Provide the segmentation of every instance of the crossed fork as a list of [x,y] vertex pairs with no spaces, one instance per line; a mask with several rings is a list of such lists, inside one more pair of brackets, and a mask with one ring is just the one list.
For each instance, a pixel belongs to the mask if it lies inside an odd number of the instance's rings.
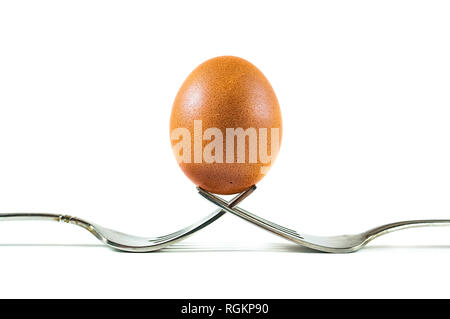
[[176,232],[167,235],[156,237],[139,237],[112,230],[76,217],[46,213],[10,213],[0,214],[0,221],[13,220],[41,220],[62,222],[77,225],[87,230],[106,245],[118,250],[132,252],[149,252],[162,249],[186,238],[215,221],[228,212],[233,214],[255,225],[304,247],[324,252],[339,253],[353,252],[359,250],[372,240],[387,233],[407,228],[429,226],[450,226],[450,220],[443,219],[425,220],[412,220],[386,224],[358,234],[335,236],[316,236],[304,234],[300,234],[294,230],[281,226],[251,213],[237,206],[242,201],[255,190],[257,186],[252,186],[234,197],[229,202],[197,186],[198,192],[205,198],[219,207],[217,210],[195,223]]

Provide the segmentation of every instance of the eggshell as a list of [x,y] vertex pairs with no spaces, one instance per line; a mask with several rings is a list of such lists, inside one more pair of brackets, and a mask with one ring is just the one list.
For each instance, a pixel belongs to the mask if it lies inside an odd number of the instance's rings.
[[[231,194],[240,192],[260,181],[276,157],[278,148],[271,154],[271,144],[276,140],[270,134],[272,128],[279,128],[279,141],[277,145],[281,144],[282,126],[282,120],[278,100],[270,84],[262,72],[249,62],[241,58],[230,56],[224,56],[211,59],[198,66],[186,79],[179,90],[174,102],[171,115],[170,126],[171,133],[177,128],[188,128],[190,135],[190,139],[192,146],[195,140],[194,131],[194,121],[201,120],[202,134],[208,128],[217,128],[223,133],[223,161],[218,160],[212,163],[203,162],[199,163],[194,160],[194,146],[191,147],[190,161],[180,161],[179,165],[188,178],[197,185],[208,191],[219,194]],[[245,163],[233,162],[226,162],[227,146],[226,148],[226,128],[254,128],[258,133],[260,128],[268,129],[267,149],[272,158],[269,163],[261,163],[259,154],[256,164],[249,161],[249,150],[245,149],[246,155]],[[171,135],[171,141],[175,153],[181,150],[175,148],[181,137],[175,138]],[[211,140],[202,139],[202,150]],[[237,140],[235,140],[234,150],[235,157],[237,152]],[[246,148],[250,143],[250,139],[246,137]],[[221,155],[216,150],[213,155]],[[183,149],[180,154],[188,150]],[[258,150],[262,146],[258,144]]]

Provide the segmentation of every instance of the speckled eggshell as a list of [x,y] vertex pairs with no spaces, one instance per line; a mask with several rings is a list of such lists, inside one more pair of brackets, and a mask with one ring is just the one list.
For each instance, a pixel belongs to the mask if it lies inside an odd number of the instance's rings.
[[[220,128],[225,142],[226,128],[268,128],[269,133],[271,128],[279,128],[281,144],[282,119],[278,100],[270,84],[261,71],[249,62],[241,58],[230,56],[223,56],[211,59],[201,64],[189,75],[180,88],[173,105],[170,123],[170,130],[181,127],[189,129],[191,136],[191,141],[194,141],[194,120],[202,120],[203,131],[210,127]],[[224,141],[223,153],[224,163],[193,163],[193,153],[191,163],[178,163],[187,177],[197,185],[213,193],[222,194],[232,194],[240,192],[255,184],[263,178],[267,170],[263,171],[262,166],[269,166],[260,162],[254,163],[225,163],[226,149]],[[270,137],[267,146],[270,154]],[[210,141],[202,141],[204,146]],[[173,146],[177,141],[171,140]]]

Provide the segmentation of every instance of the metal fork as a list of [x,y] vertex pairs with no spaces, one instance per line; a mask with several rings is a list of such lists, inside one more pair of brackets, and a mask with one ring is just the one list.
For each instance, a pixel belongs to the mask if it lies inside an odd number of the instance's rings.
[[[226,211],[222,209],[217,210],[195,223],[176,232],[164,236],[147,238],[134,236],[109,229],[104,227],[84,220],[80,218],[67,215],[62,215],[46,213],[12,213],[0,214],[0,221],[15,220],[32,220],[55,221],[77,225],[87,230],[106,245],[115,249],[131,252],[148,252],[161,249],[180,241],[184,239],[220,218]],[[237,195],[228,202],[226,202],[226,206],[232,208],[252,193],[257,188],[254,186]]]
[[392,232],[404,229],[416,227],[435,226],[450,226],[450,220],[445,219],[415,220],[404,221],[387,224],[380,226],[358,234],[334,236],[315,236],[302,233],[300,234],[294,230],[284,227],[262,218],[236,206],[232,207],[227,206],[227,202],[221,198],[197,186],[199,194],[224,210],[233,214],[243,219],[264,229],[296,243],[302,246],[312,249],[324,252],[337,253],[347,253],[356,251],[362,248],[368,243],[379,236]]

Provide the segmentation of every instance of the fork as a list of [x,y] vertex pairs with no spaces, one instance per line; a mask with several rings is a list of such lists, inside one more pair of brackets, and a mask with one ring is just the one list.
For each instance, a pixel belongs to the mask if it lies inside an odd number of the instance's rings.
[[198,192],[205,198],[224,210],[237,216],[268,231],[308,248],[319,251],[333,253],[347,253],[354,252],[362,248],[374,239],[388,233],[404,229],[416,227],[435,226],[450,226],[450,220],[446,219],[435,219],[413,220],[391,223],[380,226],[361,233],[349,235],[327,236],[320,236],[308,235],[303,233],[299,234],[297,231],[284,227],[253,214],[235,205],[234,208],[228,206],[226,201],[219,197],[197,186]]
[[[16,220],[31,220],[54,221],[72,224],[79,226],[87,230],[107,246],[118,250],[132,252],[147,252],[159,250],[182,240],[210,224],[227,212],[222,209],[218,209],[195,223],[176,232],[164,236],[144,238],[127,234],[106,228],[97,224],[92,223],[77,217],[73,217],[69,215],[62,215],[46,213],[10,213],[0,214],[0,221]],[[232,208],[252,193],[257,188],[254,186],[237,195],[228,202],[226,202],[226,206]]]

